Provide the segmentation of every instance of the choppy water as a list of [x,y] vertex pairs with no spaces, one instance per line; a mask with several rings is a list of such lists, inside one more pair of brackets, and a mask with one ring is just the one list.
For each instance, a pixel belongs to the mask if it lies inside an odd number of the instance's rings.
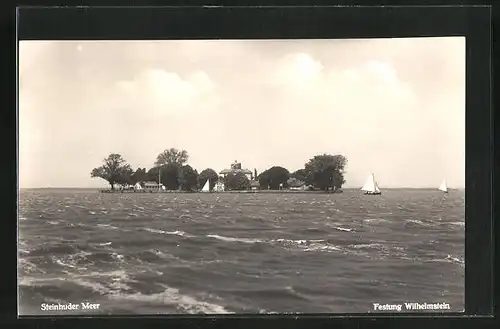
[[87,301],[100,304],[100,310],[76,313],[146,314],[175,313],[370,312],[374,303],[421,302],[447,302],[453,311],[462,311],[464,307],[464,191],[452,191],[447,195],[431,190],[386,190],[382,196],[363,196],[356,190],[347,190],[342,194],[100,194],[92,190],[48,190],[21,190],[19,216],[19,313],[23,315],[40,314],[58,314],[71,315],[71,311],[41,312],[41,303],[79,303]]

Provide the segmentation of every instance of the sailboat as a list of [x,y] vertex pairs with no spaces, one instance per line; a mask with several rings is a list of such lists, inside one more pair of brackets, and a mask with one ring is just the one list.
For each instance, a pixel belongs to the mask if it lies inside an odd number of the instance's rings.
[[379,195],[382,193],[381,192],[376,181],[373,173],[371,173],[367,178],[366,182],[365,183],[361,189],[364,193],[366,195]]
[[204,192],[210,192],[210,181],[208,178],[207,180],[203,187],[201,191]]
[[443,192],[446,193],[448,193],[448,188],[445,180],[443,180],[443,181],[439,187],[438,189]]

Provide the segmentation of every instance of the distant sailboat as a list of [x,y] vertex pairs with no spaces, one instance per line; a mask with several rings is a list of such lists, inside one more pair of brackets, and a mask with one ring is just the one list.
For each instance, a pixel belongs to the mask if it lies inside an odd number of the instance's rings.
[[379,195],[382,193],[381,192],[375,179],[373,173],[371,173],[368,177],[365,183],[361,189],[364,193],[366,195]]
[[204,192],[210,192],[210,181],[208,178],[207,180],[201,191]]
[[441,185],[440,185],[438,189],[443,192],[446,193],[448,193],[448,188],[445,180],[444,179]]

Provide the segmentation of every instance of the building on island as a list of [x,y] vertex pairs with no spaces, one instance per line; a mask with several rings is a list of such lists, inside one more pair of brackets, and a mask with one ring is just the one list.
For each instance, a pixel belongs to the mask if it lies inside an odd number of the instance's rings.
[[260,185],[259,181],[253,180],[255,181],[251,181],[251,188],[252,190],[256,190],[260,189]]
[[287,180],[287,184],[289,189],[292,190],[305,190],[306,188],[306,183],[298,179],[292,177]]
[[136,188],[133,185],[127,184],[125,185],[120,186],[120,189],[125,190],[133,190]]
[[213,191],[216,192],[221,192],[225,191],[225,186],[223,182],[222,183],[222,179],[219,179],[219,181],[217,181],[214,187]]
[[219,174],[224,178],[229,174],[232,173],[232,174],[243,173],[248,179],[252,181],[253,179],[253,172],[247,169],[242,169],[241,167],[241,163],[240,163],[236,161],[232,164],[231,163],[231,168],[222,170]]
[[143,190],[147,192],[152,191],[165,190],[165,186],[162,184],[161,183],[159,184],[153,181],[145,181],[147,182],[143,182],[142,186]]

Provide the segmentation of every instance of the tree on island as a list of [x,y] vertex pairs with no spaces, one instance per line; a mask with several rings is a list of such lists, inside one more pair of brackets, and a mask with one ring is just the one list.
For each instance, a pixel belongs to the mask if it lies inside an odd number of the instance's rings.
[[129,174],[131,170],[130,165],[126,163],[126,162],[120,154],[113,153],[103,160],[104,165],[93,169],[90,174],[92,178],[101,178],[107,181],[110,185],[112,190],[116,189],[115,188],[115,184],[121,184],[127,179],[122,176]]
[[187,191],[192,191],[197,189],[198,181],[198,172],[195,170],[189,165],[184,165],[181,169],[179,173],[178,182],[182,190]]
[[246,175],[242,173],[230,173],[225,177],[225,181],[224,183],[227,189],[230,190],[246,190],[250,189],[251,185],[250,186],[250,181]]
[[345,182],[343,174],[344,173],[344,169],[347,163],[347,158],[341,155],[336,155],[324,154],[322,155],[318,155],[311,159],[305,164],[306,182],[312,183],[314,187],[326,191],[333,189],[334,191],[342,187]]
[[181,187],[182,175],[182,168],[175,164],[168,164],[170,165],[165,165],[161,167],[161,183],[169,190],[176,190],[180,188]]
[[[153,167],[147,171],[147,180],[157,183],[161,183],[169,189],[177,189],[178,185],[177,181],[178,179],[178,173],[176,167],[171,168],[170,166],[162,166],[161,169],[161,175],[159,175],[160,167]],[[158,180],[161,179],[161,182]]]
[[307,173],[306,173],[305,169],[300,169],[290,174],[290,177],[294,178],[301,181],[306,182]]
[[146,174],[146,180],[154,182],[159,183],[158,178],[159,180],[159,174],[158,176],[159,168],[160,167],[153,167],[149,169]]
[[282,167],[278,166],[274,166],[261,173],[259,177],[259,183],[262,189],[267,189],[268,187],[272,190],[279,190],[281,183],[285,188],[288,178],[289,180],[289,171]]
[[149,180],[148,174],[146,170],[146,168],[137,168],[135,172],[132,175],[131,180],[131,184],[134,185],[137,183],[139,183],[144,182]]
[[182,175],[182,168],[186,163],[189,157],[187,150],[179,150],[175,148],[171,148],[165,150],[158,155],[155,163],[155,167],[150,170],[151,175],[156,174],[154,181],[158,182],[158,172],[161,168],[160,176],[161,182],[168,190],[176,190],[181,187]]
[[210,182],[210,185],[209,183],[210,190],[214,190],[215,185],[218,181],[219,177],[217,173],[213,169],[209,168],[205,169],[199,174],[198,179],[198,188],[201,189],[209,178]]
[[128,165],[125,165],[125,166],[121,168],[120,173],[117,178],[116,183],[122,186],[123,187],[131,185],[133,185],[133,178],[132,178],[134,173],[133,169]]
[[187,150],[179,150],[175,148],[171,148],[165,150],[158,155],[154,166],[176,165],[180,168],[187,163],[189,156]]

